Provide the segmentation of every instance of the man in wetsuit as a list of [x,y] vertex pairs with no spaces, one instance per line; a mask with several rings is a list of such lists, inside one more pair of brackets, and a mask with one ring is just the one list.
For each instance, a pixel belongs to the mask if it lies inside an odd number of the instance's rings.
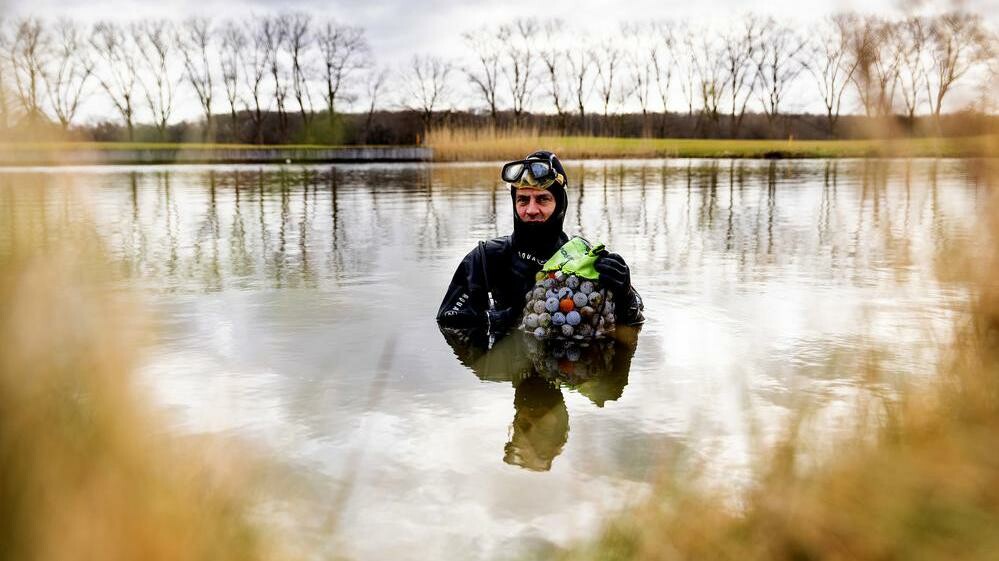
[[[500,336],[510,329],[518,318],[525,303],[525,294],[536,284],[535,276],[544,264],[568,239],[562,228],[568,203],[567,194],[568,181],[559,159],[552,152],[538,151],[521,160],[505,164],[500,175],[509,184],[514,211],[514,229],[513,234],[483,242],[465,256],[457,268],[439,309],[437,319],[441,328],[475,329]],[[642,300],[631,284],[629,268],[621,256],[614,253],[606,253],[599,258],[595,265],[604,286],[613,292],[617,306],[617,323],[623,325],[635,325],[644,322]]]

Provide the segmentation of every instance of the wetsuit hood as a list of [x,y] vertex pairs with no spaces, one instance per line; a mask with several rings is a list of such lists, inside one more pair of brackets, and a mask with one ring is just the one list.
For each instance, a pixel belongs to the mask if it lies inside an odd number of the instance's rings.
[[[517,187],[510,186],[511,198],[513,207],[514,229],[511,241],[515,249],[527,252],[545,260],[553,254],[564,241],[563,224],[568,204],[566,188],[568,183],[567,177],[564,185],[554,182],[546,189],[554,195],[556,203],[556,209],[545,222],[523,222],[516,211],[516,199]],[[564,169],[560,161],[553,153],[546,151],[537,151],[528,155],[525,159],[551,160],[553,169],[566,178]]]

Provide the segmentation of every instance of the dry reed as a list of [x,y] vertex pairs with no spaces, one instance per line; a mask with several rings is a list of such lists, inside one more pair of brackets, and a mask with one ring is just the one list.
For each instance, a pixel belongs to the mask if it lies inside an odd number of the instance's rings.
[[428,132],[424,140],[425,145],[433,148],[435,161],[498,161],[516,159],[538,149],[552,150],[563,159],[647,158],[819,158],[858,157],[960,157],[985,156],[997,153],[999,137],[991,136],[956,138],[907,138],[887,140],[738,140],[716,139],[626,138],[580,136],[565,136],[534,128],[462,128],[440,127]]
[[[957,256],[956,264],[973,263],[965,278],[977,288],[967,314],[959,321],[954,342],[943,349],[945,359],[936,379],[922,386],[914,382],[889,399],[870,399],[858,405],[857,426],[827,448],[835,452],[816,459],[814,434],[807,435],[798,429],[810,421],[807,409],[798,409],[775,447],[760,450],[752,487],[735,501],[710,487],[666,474],[649,501],[610,520],[601,536],[564,554],[565,559],[759,560],[996,559],[999,551],[999,450],[994,443],[999,430],[999,247],[986,243],[986,255]],[[999,240],[999,200],[991,201],[984,220],[987,240]],[[874,360],[867,366],[866,379],[877,380],[886,374]],[[995,177],[994,162],[985,162],[986,174]]]
[[15,216],[2,207],[12,194],[0,192],[0,209],[13,220],[0,233],[0,338],[4,341],[0,355],[0,505],[0,560],[206,560],[275,558],[276,552],[251,519],[253,471],[231,443],[218,440],[168,437],[135,386],[133,374],[137,353],[148,340],[133,304],[109,287],[111,268],[95,232],[81,224],[47,216],[43,206],[24,205]]

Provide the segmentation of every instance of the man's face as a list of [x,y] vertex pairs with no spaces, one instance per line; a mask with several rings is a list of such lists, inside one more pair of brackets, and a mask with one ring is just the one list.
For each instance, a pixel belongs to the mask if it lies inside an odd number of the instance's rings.
[[546,190],[528,187],[517,188],[515,199],[515,209],[520,219],[524,222],[544,222],[552,215],[556,208],[556,202],[552,193]]

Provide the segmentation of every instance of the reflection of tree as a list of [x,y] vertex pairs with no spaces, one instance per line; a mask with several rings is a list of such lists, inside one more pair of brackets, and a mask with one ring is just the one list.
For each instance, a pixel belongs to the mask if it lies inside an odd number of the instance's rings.
[[139,197],[139,181],[137,172],[130,172],[129,177],[129,183],[130,209],[127,242],[129,246],[126,250],[131,258],[125,262],[136,272],[143,270],[147,265],[147,237],[141,222],[141,217]]
[[[125,272],[160,279],[171,288],[216,290],[231,280],[269,287],[308,286],[363,276],[384,265],[384,248],[432,262],[458,238],[484,237],[508,231],[502,222],[510,196],[496,180],[496,167],[471,165],[278,169],[159,169],[92,176],[101,210],[95,214],[99,231],[108,232],[107,249],[122,261]],[[957,250],[972,222],[953,217],[953,202],[974,204],[972,186],[957,163],[864,161],[790,162],[678,162],[666,160],[652,164],[600,162],[573,171],[569,193],[575,231],[595,241],[643,247],[644,251],[625,255],[636,275],[655,275],[657,271],[697,271],[720,259],[741,279],[754,277],[803,258],[857,283],[872,268],[896,269],[909,275],[923,248],[942,258]],[[42,235],[47,225],[16,210],[18,205],[69,206],[68,199],[48,196],[27,186],[46,184],[49,193],[61,184],[57,174],[4,174],[0,236]],[[956,180],[970,186],[966,193],[953,186]]]
[[247,247],[246,231],[242,208],[242,176],[237,169],[233,175],[233,215],[230,230],[229,256],[233,274],[239,277],[244,277],[254,274],[254,264],[252,256]]
[[[218,242],[220,235],[218,212],[216,200],[216,177],[214,172],[210,171],[208,175],[208,190],[207,207],[204,218],[194,239],[194,264],[197,268],[203,281],[201,285],[210,290],[217,290],[221,288],[222,277],[219,262]],[[206,259],[204,247],[207,242],[210,254]]]
[[343,235],[341,232],[342,225],[339,216],[339,193],[337,177],[337,170],[334,166],[326,176],[327,183],[330,193],[330,209],[331,229],[330,252],[330,263],[334,277],[337,281],[341,281],[342,277],[344,264],[342,242]]
[[179,263],[179,220],[176,205],[173,199],[169,172],[160,172],[157,177],[163,205],[162,210],[166,226],[168,248],[167,267],[167,276],[172,279],[177,277]]

